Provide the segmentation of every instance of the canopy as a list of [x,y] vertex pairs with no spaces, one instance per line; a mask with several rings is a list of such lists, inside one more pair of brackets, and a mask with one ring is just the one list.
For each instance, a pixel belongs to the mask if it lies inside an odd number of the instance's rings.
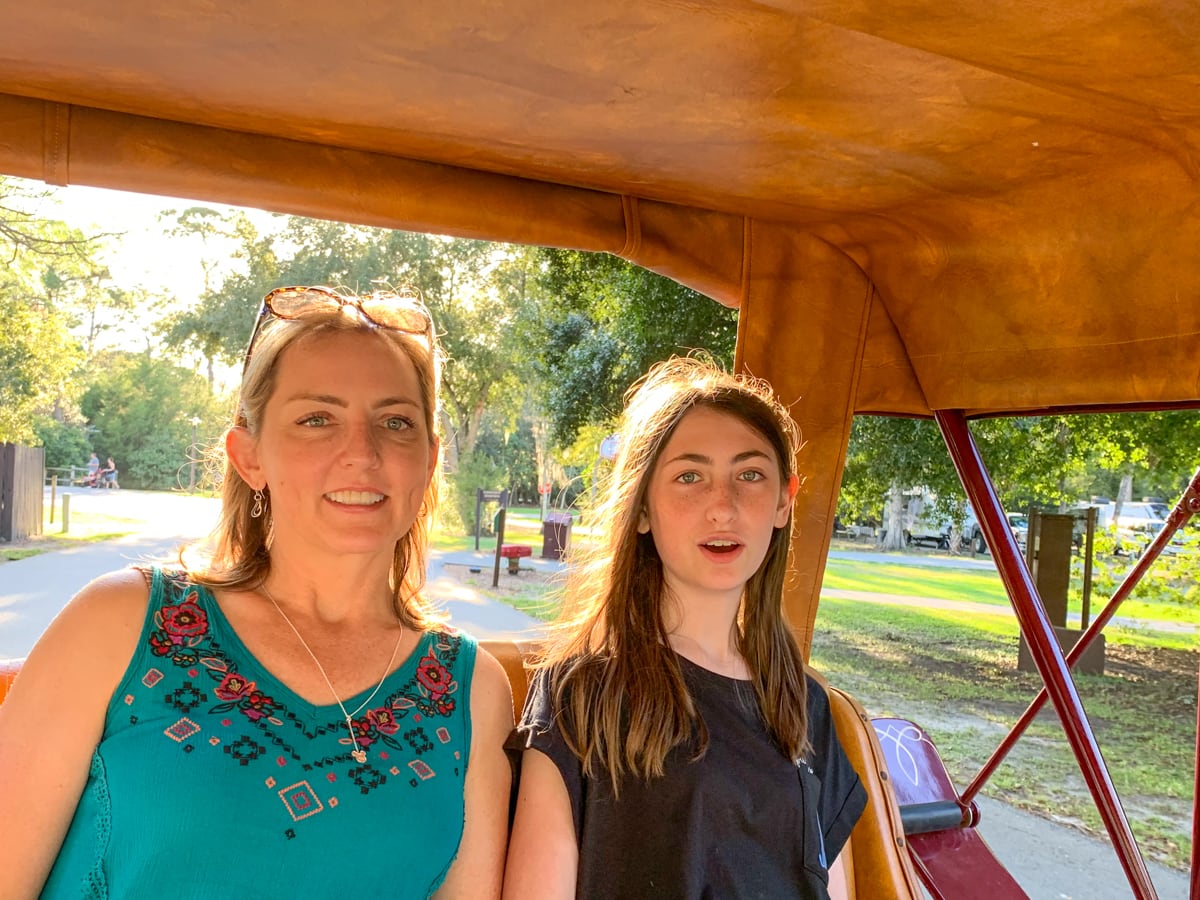
[[[923,415],[942,408],[989,414],[1097,405],[1194,403],[1200,396],[1199,216],[1200,6],[1163,0],[996,2],[976,0],[766,2],[741,0],[523,0],[341,5],[311,0],[247,0],[241,3],[58,0],[8,5],[0,35],[0,171],[31,178],[190,197],[383,226],[614,252],[741,308],[738,365],[770,379],[794,407],[809,444],[810,487],[799,514],[802,526],[827,534],[852,413]],[[798,554],[802,593],[819,583],[823,543]]]

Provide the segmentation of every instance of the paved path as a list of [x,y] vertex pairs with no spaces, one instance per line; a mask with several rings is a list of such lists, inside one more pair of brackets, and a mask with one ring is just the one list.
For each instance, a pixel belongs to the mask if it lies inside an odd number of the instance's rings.
[[[68,598],[91,578],[136,561],[171,561],[180,542],[205,533],[216,506],[197,506],[195,499],[156,495],[134,498],[131,491],[120,491],[130,503],[137,502],[156,515],[157,536],[133,537],[70,548],[0,565],[0,658],[23,656]],[[1132,894],[1108,843],[986,797],[980,797],[981,832],[999,858],[1034,900],[1123,900]],[[536,636],[540,625],[536,620],[489,599],[445,576],[444,565],[474,565],[489,572],[492,561],[490,553],[433,554],[428,574],[432,594],[443,600],[455,624],[479,637],[509,639]],[[1152,863],[1148,865],[1161,900],[1185,900],[1188,895],[1188,876]],[[864,594],[856,599],[924,605],[963,604],[949,601]],[[536,559],[521,564],[553,569],[559,564]],[[946,560],[939,564],[968,562],[990,566],[990,560]],[[876,554],[889,563],[901,562],[894,555]],[[993,614],[1003,608],[972,603]],[[79,499],[78,503],[112,501]],[[851,553],[850,558],[865,558],[865,554]],[[826,591],[831,597],[847,592]]]

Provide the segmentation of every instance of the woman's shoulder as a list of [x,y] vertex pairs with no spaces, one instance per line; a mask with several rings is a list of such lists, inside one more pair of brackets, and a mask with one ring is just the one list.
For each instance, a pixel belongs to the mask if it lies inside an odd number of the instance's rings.
[[139,621],[144,614],[150,594],[151,576],[147,570],[131,567],[104,574],[91,581],[78,592],[63,613],[70,613],[74,618],[85,619],[120,620],[124,614],[136,614]]
[[129,568],[105,574],[88,583],[73,597],[47,629],[31,652],[26,668],[36,672],[43,669],[56,671],[57,684],[72,684],[78,689],[95,687],[110,693],[128,664],[145,621],[150,588],[144,573],[137,569]]

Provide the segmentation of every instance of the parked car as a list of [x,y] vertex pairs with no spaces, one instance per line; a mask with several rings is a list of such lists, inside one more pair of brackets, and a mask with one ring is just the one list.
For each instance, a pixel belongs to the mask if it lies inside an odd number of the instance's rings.
[[[1015,535],[1020,551],[1024,553],[1026,546],[1029,526],[1028,517],[1022,513],[1007,513],[1006,518]],[[976,554],[981,554],[990,552],[981,528],[976,520],[972,516],[967,526],[964,526],[964,536],[968,535],[972,551]]]
[[1117,546],[1118,552],[1128,552],[1135,556],[1139,555],[1149,544],[1153,538],[1165,526],[1165,516],[1159,514],[1166,509],[1165,504],[1154,502],[1138,501],[1140,502],[1127,502],[1122,505],[1120,513],[1115,519]]

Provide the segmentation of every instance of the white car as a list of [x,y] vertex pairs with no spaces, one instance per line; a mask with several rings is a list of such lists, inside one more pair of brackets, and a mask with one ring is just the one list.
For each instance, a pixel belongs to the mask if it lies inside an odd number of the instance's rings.
[[1124,503],[1115,521],[1118,550],[1122,552],[1128,551],[1136,555],[1140,554],[1153,538],[1165,526],[1165,517],[1162,513],[1166,509],[1165,504],[1141,501]]
[[[977,521],[972,516],[964,527],[964,535],[969,537],[971,549],[976,555],[990,552],[981,529]],[[1025,551],[1028,533],[1028,517],[1022,513],[1007,513],[1006,518],[1015,535],[1019,547],[1022,553]]]

